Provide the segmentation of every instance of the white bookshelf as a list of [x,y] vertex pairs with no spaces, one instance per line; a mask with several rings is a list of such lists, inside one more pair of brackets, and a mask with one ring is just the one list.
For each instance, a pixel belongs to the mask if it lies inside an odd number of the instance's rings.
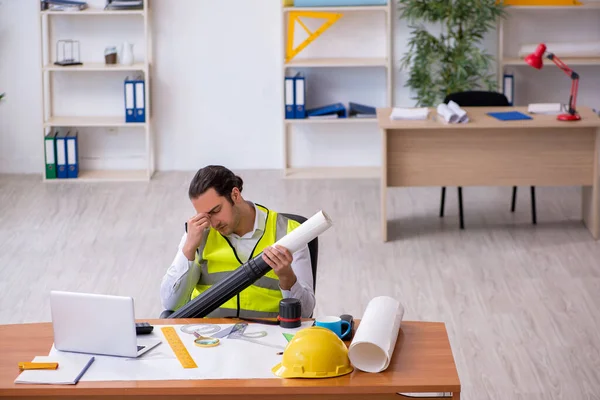
[[[281,82],[282,88],[284,84],[284,77],[293,75],[294,69],[317,68],[383,68],[385,72],[386,107],[393,107],[393,64],[393,12],[394,0],[388,0],[388,4],[384,6],[350,6],[328,7],[282,7],[283,25],[282,23],[283,50],[284,58],[286,50],[288,14],[293,11],[339,12],[344,14],[354,14],[379,13],[384,15],[385,21],[385,49],[385,54],[379,57],[362,57],[358,54],[351,57],[342,57],[304,58],[301,53],[288,62],[284,62]],[[285,98],[281,99],[282,109],[283,129],[284,177],[291,179],[311,179],[334,178],[346,179],[359,178],[379,178],[380,167],[343,166],[329,167],[293,167],[290,162],[293,150],[290,138],[294,131],[293,127],[313,127],[318,130],[320,126],[342,125],[350,127],[355,126],[372,126],[373,132],[379,132],[376,118],[357,118],[315,119],[285,119]],[[326,40],[328,30],[314,41]],[[286,90],[282,90],[284,97]]]
[[[40,140],[43,144],[45,135],[52,129],[60,127],[71,128],[93,128],[104,132],[98,132],[97,136],[119,129],[130,129],[140,133],[144,138],[143,151],[144,169],[86,169],[81,160],[86,158],[86,153],[82,149],[82,134],[78,136],[79,178],[61,179],[46,179],[45,168],[45,158],[43,161],[44,181],[50,183],[112,182],[127,181],[149,181],[155,172],[154,149],[154,141],[152,133],[151,92],[152,36],[150,0],[144,0],[144,10],[103,10],[104,0],[88,0],[89,8],[81,11],[39,11],[42,47],[41,64],[43,103],[43,134]],[[52,56],[58,39],[65,39],[52,37],[52,27],[57,19],[69,18],[73,21],[84,21],[92,27],[103,26],[108,30],[127,21],[126,16],[141,22],[143,43],[136,44],[138,50],[142,45],[144,56],[142,60],[137,56],[134,65],[107,65],[103,62],[81,58],[83,65],[73,66],[60,66],[54,64],[56,55]],[[75,74],[82,79],[93,81],[100,74],[104,74],[111,79],[118,79],[121,83],[119,97],[123,111],[122,115],[76,115],[72,116],[54,115],[56,98],[59,94],[55,88],[55,81],[60,74]],[[126,123],[125,118],[122,79],[112,74],[117,72],[130,76],[141,75],[145,82],[145,123]],[[68,37],[74,40],[87,33],[75,29]],[[96,51],[103,55],[104,47]],[[90,90],[89,96],[94,96],[94,91]]]
[[[575,18],[579,15],[595,15],[598,19],[598,24],[600,24],[600,1],[582,1],[583,4],[575,6],[576,5],[532,6],[510,6],[506,7],[507,13],[507,21],[514,17],[527,15],[534,21],[542,27],[548,23],[544,20],[544,15],[548,15]],[[522,67],[531,68],[524,60],[525,59],[514,54],[508,54],[506,50],[507,41],[506,37],[507,33],[506,24],[505,20],[499,20],[497,31],[498,36],[497,73],[499,91],[502,91],[503,76],[507,67],[518,68]],[[556,55],[569,67],[586,66],[600,66],[600,57],[564,57],[559,54]],[[557,68],[555,64],[549,60],[544,59],[544,68]],[[557,39],[547,38],[544,42],[561,42],[560,35],[553,35]],[[568,24],[562,24],[556,27],[556,33],[568,28]],[[584,34],[577,41],[586,41],[587,39]],[[577,26],[571,26],[569,29],[577,30]]]

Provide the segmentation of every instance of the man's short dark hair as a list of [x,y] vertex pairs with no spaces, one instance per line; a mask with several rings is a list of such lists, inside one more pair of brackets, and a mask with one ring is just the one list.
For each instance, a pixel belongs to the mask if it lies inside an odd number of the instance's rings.
[[213,188],[219,195],[227,198],[229,202],[233,204],[233,200],[231,198],[231,193],[234,187],[237,187],[241,193],[243,186],[243,180],[228,169],[219,165],[209,165],[199,170],[195,175],[190,184],[189,191],[189,198],[194,199],[205,193],[208,189]]

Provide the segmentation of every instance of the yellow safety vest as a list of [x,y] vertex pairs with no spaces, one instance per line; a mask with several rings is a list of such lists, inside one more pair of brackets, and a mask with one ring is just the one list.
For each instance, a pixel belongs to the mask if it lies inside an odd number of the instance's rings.
[[[279,310],[279,304],[282,297],[278,278],[274,271],[270,271],[236,296],[230,299],[219,308],[212,312],[206,317],[225,317],[229,316],[252,317],[277,317]],[[201,271],[201,276],[191,295],[192,300],[206,290],[232,273],[243,264],[228,239],[212,228],[210,229],[203,246],[196,253],[195,261]],[[262,210],[266,213],[265,227],[262,235],[249,257],[251,259],[299,226],[300,223],[285,217],[256,203],[256,207]]]

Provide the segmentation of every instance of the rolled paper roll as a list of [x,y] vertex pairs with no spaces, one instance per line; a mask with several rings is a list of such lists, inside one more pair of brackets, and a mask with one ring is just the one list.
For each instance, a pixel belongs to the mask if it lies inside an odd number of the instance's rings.
[[352,364],[357,368],[365,372],[376,373],[383,371],[387,369],[391,360],[399,332],[401,322],[404,312],[404,307],[396,300],[387,296],[380,296],[372,299],[367,306],[359,326],[349,347],[349,357]]
[[446,123],[456,123],[458,120],[458,116],[449,108],[447,104],[443,103],[442,103],[438,105],[437,109],[438,115],[439,115],[443,118]]
[[288,249],[292,254],[299,250],[302,247],[321,234],[332,226],[332,221],[328,215],[322,211],[320,211],[303,223],[298,227],[275,243],[275,245],[280,245]]
[[463,123],[468,122],[468,119],[467,112],[463,109],[455,102],[451,100],[450,102],[449,100],[448,107],[453,113],[457,115],[458,119],[458,121],[456,122]]

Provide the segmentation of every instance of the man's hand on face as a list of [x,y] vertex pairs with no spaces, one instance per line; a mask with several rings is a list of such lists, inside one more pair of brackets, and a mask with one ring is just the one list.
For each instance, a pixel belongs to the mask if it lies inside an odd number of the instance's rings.
[[195,253],[202,241],[204,230],[210,227],[210,220],[208,214],[204,213],[198,213],[187,221],[187,238],[183,248],[183,252],[187,259],[191,261],[195,260]]
[[297,279],[291,267],[291,264],[293,260],[292,254],[285,247],[279,246],[271,246],[264,249],[262,257],[265,262],[271,267],[279,279],[281,289],[286,290],[290,290],[293,285],[295,284]]

